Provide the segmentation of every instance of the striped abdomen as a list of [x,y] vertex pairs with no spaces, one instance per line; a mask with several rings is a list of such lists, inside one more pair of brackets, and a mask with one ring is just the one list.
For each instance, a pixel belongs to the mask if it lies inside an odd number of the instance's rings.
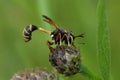
[[23,31],[23,38],[25,42],[27,42],[31,40],[32,32],[38,29],[36,26],[29,24],[31,25],[26,26]]

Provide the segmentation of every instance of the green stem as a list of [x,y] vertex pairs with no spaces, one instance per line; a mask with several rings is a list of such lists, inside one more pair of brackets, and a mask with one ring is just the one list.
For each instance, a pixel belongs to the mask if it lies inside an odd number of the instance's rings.
[[[50,5],[49,1],[47,0],[38,0],[36,1],[37,3],[38,12],[40,16],[39,15],[40,19],[40,25],[44,25],[45,26],[41,26],[45,29],[48,30],[52,30],[52,26],[51,28],[50,25],[46,23],[46,25],[45,22],[44,23],[43,19],[42,15],[45,15],[50,17],[51,16]],[[46,39],[51,39],[48,37],[46,37]]]
[[88,68],[81,64],[80,67],[81,68],[79,73],[83,74],[82,75],[87,77],[92,80],[102,80],[102,79],[91,72]]
[[105,4],[106,0],[99,0],[98,5],[98,26],[97,41],[98,50],[98,54],[97,57],[98,55],[98,60],[100,68],[100,72],[103,79],[104,80],[110,80],[110,71],[111,73],[110,68],[111,63],[110,58],[111,53],[110,50],[110,46],[109,35],[107,23],[106,16],[106,11],[105,13],[106,9],[105,5],[106,6]]
[[[50,4],[48,0],[37,0],[36,3],[37,1],[37,5],[39,16],[40,14],[39,18],[40,17],[41,24],[43,25],[43,22],[42,15],[51,16],[51,15],[50,11],[51,13],[50,8]],[[45,29],[49,30],[53,29],[50,27],[46,27],[44,26]],[[45,24],[44,23],[44,25],[45,25]],[[47,26],[48,26],[48,25],[47,24]]]

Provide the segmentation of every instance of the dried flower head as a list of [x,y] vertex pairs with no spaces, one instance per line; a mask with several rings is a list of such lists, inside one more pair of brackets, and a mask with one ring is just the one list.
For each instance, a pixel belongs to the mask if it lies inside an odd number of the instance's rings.
[[78,51],[75,47],[71,46],[56,46],[56,48],[52,48],[51,46],[50,52],[51,52],[49,56],[49,60],[52,66],[55,67],[58,72],[58,73],[65,74],[63,75],[67,76],[73,75],[79,72],[80,68],[80,64],[81,60],[80,61],[80,56],[79,49]]
[[10,80],[57,80],[56,76],[53,74],[45,70],[35,69],[36,70],[28,71],[24,71],[20,73],[14,75],[12,79]]

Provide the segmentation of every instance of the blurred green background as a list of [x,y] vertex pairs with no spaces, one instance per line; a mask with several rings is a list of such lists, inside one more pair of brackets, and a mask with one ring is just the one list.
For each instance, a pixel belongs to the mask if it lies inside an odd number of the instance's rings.
[[[85,38],[83,39],[77,39],[75,42],[77,46],[79,46],[81,53],[82,59],[82,63],[88,67],[92,72],[98,75],[100,74],[98,65],[97,60],[96,40],[97,28],[97,4],[98,0],[68,0],[0,0],[0,80],[9,80],[12,76],[13,74],[22,70],[39,67],[46,68],[49,70],[53,70],[49,62],[48,61],[49,50],[46,44],[46,40],[50,39],[50,37],[46,34],[38,31],[34,31],[32,39],[29,43],[25,43],[22,39],[22,33],[23,29],[26,25],[33,24],[40,26],[48,30],[50,30],[54,28],[42,21],[42,19],[41,15],[46,15],[53,19],[58,25],[66,29],[67,30],[72,30],[76,35],[81,33],[85,33]],[[112,74],[111,76],[113,80],[120,80],[120,74],[119,76],[120,68],[120,38],[119,33],[120,35],[120,0],[107,0],[106,5],[107,21],[108,19],[107,24],[109,27],[110,36],[111,50],[111,64]],[[87,43],[85,45],[79,44],[78,45],[79,42],[83,42]],[[79,76],[81,77],[77,76],[82,79],[79,80],[87,80],[83,78],[85,77]],[[72,80],[76,80],[75,76]]]

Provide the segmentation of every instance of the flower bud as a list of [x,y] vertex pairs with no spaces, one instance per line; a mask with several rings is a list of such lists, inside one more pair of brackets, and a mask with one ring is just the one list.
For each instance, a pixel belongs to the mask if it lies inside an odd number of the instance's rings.
[[80,58],[80,54],[79,50],[72,46],[56,46],[56,48],[52,48],[51,46],[50,51],[49,60],[52,66],[56,68],[57,72],[65,75],[66,76],[74,75],[74,74],[78,73],[80,69],[80,65],[81,61]]
[[45,70],[35,69],[36,70],[28,71],[24,71],[20,73],[14,75],[12,79],[10,80],[57,80],[56,76],[53,74]]

